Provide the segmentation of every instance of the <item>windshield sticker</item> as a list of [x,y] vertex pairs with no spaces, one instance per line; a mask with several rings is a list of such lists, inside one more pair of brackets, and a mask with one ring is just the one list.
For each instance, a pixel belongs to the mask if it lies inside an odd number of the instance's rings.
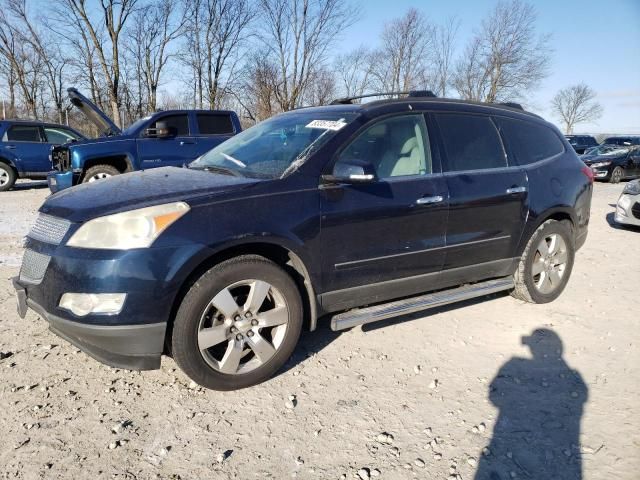
[[314,120],[305,126],[308,128],[312,128],[328,130],[337,131],[343,128],[347,124],[342,120],[335,121],[329,120]]

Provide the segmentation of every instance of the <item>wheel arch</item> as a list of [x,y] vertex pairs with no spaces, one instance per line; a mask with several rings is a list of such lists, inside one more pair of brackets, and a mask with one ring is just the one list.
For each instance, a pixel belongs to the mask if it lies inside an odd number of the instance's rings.
[[536,216],[534,221],[530,222],[526,227],[525,233],[521,236],[520,243],[518,247],[518,256],[521,256],[531,237],[542,224],[549,220],[554,220],[568,224],[575,241],[576,228],[575,230],[576,220],[575,215],[569,207],[558,207],[546,211],[541,214]]
[[16,175],[17,176],[19,175],[19,171],[14,162],[14,161],[8,158],[4,157],[0,157],[0,163],[3,163],[7,165],[12,168]]
[[116,167],[120,173],[129,172],[133,170],[133,161],[128,153],[122,153],[120,154],[116,154],[105,156],[99,156],[86,159],[82,166],[83,177],[88,169],[98,165],[110,165]]
[[315,291],[309,271],[301,257],[291,249],[278,243],[266,241],[254,241],[235,245],[216,251],[197,264],[183,280],[177,294],[174,299],[168,321],[165,343],[167,349],[168,348],[174,321],[179,307],[188,291],[198,278],[215,265],[232,258],[244,255],[257,255],[267,258],[281,267],[292,277],[298,288],[303,305],[306,325],[309,331],[315,330],[317,326],[318,310]]

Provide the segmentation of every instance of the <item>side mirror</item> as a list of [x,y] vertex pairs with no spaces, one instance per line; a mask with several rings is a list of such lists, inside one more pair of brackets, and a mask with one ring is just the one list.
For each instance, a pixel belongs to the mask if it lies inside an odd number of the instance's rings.
[[359,184],[376,182],[377,178],[375,170],[372,164],[367,161],[356,159],[348,159],[350,160],[338,161],[334,166],[332,174],[328,175],[323,175],[323,180],[332,183]]
[[147,128],[145,131],[145,136],[149,137],[158,138],[168,138],[172,136],[171,130],[166,122],[158,121],[155,128]]

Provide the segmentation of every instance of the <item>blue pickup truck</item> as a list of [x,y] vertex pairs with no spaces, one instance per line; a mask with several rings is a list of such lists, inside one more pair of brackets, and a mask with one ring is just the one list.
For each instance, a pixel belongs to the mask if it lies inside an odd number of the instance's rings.
[[48,156],[52,146],[86,139],[80,133],[64,125],[24,120],[0,120],[0,191],[6,191],[11,189],[18,178],[37,179],[44,179],[51,170],[51,162]]
[[99,138],[58,146],[51,149],[51,157],[54,170],[47,177],[50,190],[54,193],[77,184],[91,182],[127,172],[165,166],[180,166],[189,163],[242,130],[236,112],[221,110],[173,110],[158,112],[137,121],[121,131],[106,114],[74,88],[67,90],[71,103],[96,126],[100,134]]

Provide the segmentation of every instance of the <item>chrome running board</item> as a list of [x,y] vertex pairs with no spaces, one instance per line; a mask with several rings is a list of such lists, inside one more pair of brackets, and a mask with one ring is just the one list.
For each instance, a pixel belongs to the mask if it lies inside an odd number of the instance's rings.
[[497,279],[471,284],[392,302],[359,309],[355,309],[333,316],[331,322],[331,330],[337,331],[398,316],[417,312],[486,295],[514,288],[513,277],[505,277]]

